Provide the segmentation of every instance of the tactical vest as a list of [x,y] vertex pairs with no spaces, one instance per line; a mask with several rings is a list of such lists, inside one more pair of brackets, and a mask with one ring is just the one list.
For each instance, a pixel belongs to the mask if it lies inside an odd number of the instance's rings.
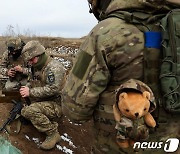
[[[32,73],[30,78],[29,81],[32,88],[41,87],[45,86],[46,84],[46,75],[45,73],[47,72],[45,72],[48,65],[53,59],[49,57],[46,62],[42,69],[38,71],[39,70],[34,70],[33,66],[32,69]],[[34,102],[50,101],[54,101],[58,103],[58,105],[61,101],[60,100],[60,95],[56,95],[58,96],[54,96],[46,98],[34,98],[32,99],[31,97],[31,101]]]

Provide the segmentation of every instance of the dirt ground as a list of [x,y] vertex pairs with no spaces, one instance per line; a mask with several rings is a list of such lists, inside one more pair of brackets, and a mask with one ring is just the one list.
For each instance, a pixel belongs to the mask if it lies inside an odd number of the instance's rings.
[[[77,154],[89,154],[93,143],[93,135],[91,127],[92,127],[92,122],[90,121],[81,125],[74,124],[70,122],[67,118],[63,116],[62,118],[58,120],[59,126],[59,131],[61,135],[62,139],[56,146],[55,148],[49,151],[44,151],[39,148],[39,144],[45,139],[45,134],[41,133],[40,133],[35,129],[31,123],[26,124],[22,124],[21,129],[19,134],[17,134],[13,131],[17,130],[15,128],[17,122],[12,123],[11,128],[11,133],[13,134],[8,134],[5,132],[0,134],[2,136],[3,136],[9,140],[12,144],[13,145],[19,149],[20,149],[23,154],[47,154],[45,153],[52,154],[66,153],[68,154],[72,153]],[[6,103],[1,103],[0,106],[0,118],[1,116],[0,123],[0,127],[4,123],[8,116],[8,112],[12,109],[12,104]]]
[[[74,124],[67,119],[67,118],[63,116],[62,118],[58,120],[59,126],[59,131],[61,135],[62,139],[56,146],[55,148],[49,151],[44,151],[39,148],[40,143],[44,141],[45,137],[45,134],[39,132],[33,127],[31,123],[27,124],[22,124],[20,133],[16,135],[13,131],[15,130],[15,125],[16,127],[15,121],[12,125],[12,134],[2,133],[1,132],[0,136],[3,136],[8,139],[11,143],[13,145],[19,149],[24,154],[58,154],[63,153],[72,154],[90,154],[91,147],[93,143],[92,121],[90,121],[81,125]],[[58,47],[63,45],[64,46],[74,48],[78,48],[81,43],[82,43],[83,39],[74,39],[52,38],[39,38],[35,37],[37,38],[25,38],[23,39],[27,42],[30,40],[34,40],[34,39],[38,40],[47,48],[53,48]],[[11,109],[13,104],[7,103],[0,103],[0,127],[2,126],[5,121],[8,117],[8,114]],[[0,53],[2,53],[5,49],[5,42],[6,38],[2,37],[0,37]]]

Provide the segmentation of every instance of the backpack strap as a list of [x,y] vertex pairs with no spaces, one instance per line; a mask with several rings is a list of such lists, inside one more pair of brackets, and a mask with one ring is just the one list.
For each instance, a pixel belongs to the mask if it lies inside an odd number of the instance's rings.
[[[162,39],[160,31],[160,19],[164,17],[166,13],[158,14],[151,13],[147,13],[140,11],[133,11],[129,12],[125,11],[117,11],[119,12],[112,13],[107,17],[115,17],[124,20],[128,23],[135,25],[138,29],[144,33],[145,41],[145,48],[143,49],[144,61],[144,77],[143,82],[147,84],[150,88],[152,88],[155,95],[157,106],[159,106],[159,100],[156,98],[160,98],[160,89],[159,85],[156,84],[159,83],[159,77],[160,57],[160,46]],[[154,117],[158,117],[158,111],[156,110],[153,114]]]
[[[130,12],[124,11],[117,11],[117,12],[109,14],[107,17],[107,18],[112,17],[116,17],[126,21],[128,23],[130,23],[137,26],[139,30],[140,29],[142,32],[151,31],[156,31],[157,24],[156,26],[155,23],[159,22],[161,18],[165,16],[165,14],[164,13],[160,14],[147,13],[140,11],[134,11]],[[161,24],[158,24],[158,28],[159,26]]]

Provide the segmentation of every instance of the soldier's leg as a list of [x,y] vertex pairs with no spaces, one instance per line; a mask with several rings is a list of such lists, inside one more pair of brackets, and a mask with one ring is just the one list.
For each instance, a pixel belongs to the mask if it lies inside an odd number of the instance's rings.
[[18,84],[20,84],[16,81],[12,81],[12,82],[8,79],[6,83],[5,84],[5,88],[4,86],[5,90],[9,91],[16,90],[17,90]]
[[44,132],[48,135],[49,135],[55,132],[58,132],[58,123],[50,120],[56,117],[60,117],[62,113],[61,110],[61,106],[58,105],[53,102],[37,102],[39,103],[34,103],[29,106],[25,106],[22,110],[21,112],[22,116],[23,116],[31,121],[34,126],[39,130],[37,131]]

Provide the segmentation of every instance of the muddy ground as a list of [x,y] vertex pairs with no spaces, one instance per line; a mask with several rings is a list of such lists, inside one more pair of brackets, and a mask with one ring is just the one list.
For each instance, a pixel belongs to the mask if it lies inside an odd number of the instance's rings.
[[[9,134],[4,132],[0,134],[0,135],[5,137],[16,147],[24,154],[58,154],[62,153],[72,154],[70,153],[79,154],[90,154],[91,147],[93,143],[92,121],[90,121],[81,125],[74,124],[68,120],[65,116],[62,116],[61,119],[58,119],[59,127],[59,131],[61,135],[62,139],[56,146],[55,148],[49,151],[44,151],[39,148],[39,144],[45,139],[45,134],[41,133],[40,133],[33,127],[31,123],[27,124],[22,124],[20,133],[16,135],[15,130],[16,122],[12,123],[12,129],[11,134]],[[52,38],[41,38],[35,37],[37,38],[25,38],[23,39],[27,42],[30,40],[34,40],[34,39],[38,40],[47,48],[58,48],[63,46],[63,48],[69,49],[69,47],[72,49],[77,49],[84,39],[74,39]],[[1,127],[8,117],[13,104],[7,103],[1,103],[0,106],[0,125]],[[8,39],[4,37],[0,37],[0,54],[1,52],[2,54],[5,49],[5,45],[4,44],[6,39]]]
[[[79,125],[71,123],[67,118],[63,116],[62,118],[58,120],[59,126],[59,131],[61,135],[62,139],[56,146],[55,148],[49,151],[45,151],[40,149],[39,146],[41,142],[45,139],[45,134],[41,133],[40,133],[35,129],[31,123],[26,124],[22,124],[21,129],[19,134],[16,134],[15,129],[16,131],[16,127],[15,127],[17,122],[12,123],[11,126],[11,134],[7,134],[6,132],[0,134],[2,136],[3,136],[9,140],[12,144],[13,145],[19,149],[20,149],[23,154],[56,154],[63,153],[72,154],[70,153],[79,154],[89,154],[91,149],[93,136],[91,126],[92,126],[92,122],[90,121],[82,125]],[[1,118],[0,122],[0,126],[3,126],[2,125],[8,117],[8,113],[11,109],[12,108],[12,104],[6,103],[1,103],[0,106],[0,114]]]

